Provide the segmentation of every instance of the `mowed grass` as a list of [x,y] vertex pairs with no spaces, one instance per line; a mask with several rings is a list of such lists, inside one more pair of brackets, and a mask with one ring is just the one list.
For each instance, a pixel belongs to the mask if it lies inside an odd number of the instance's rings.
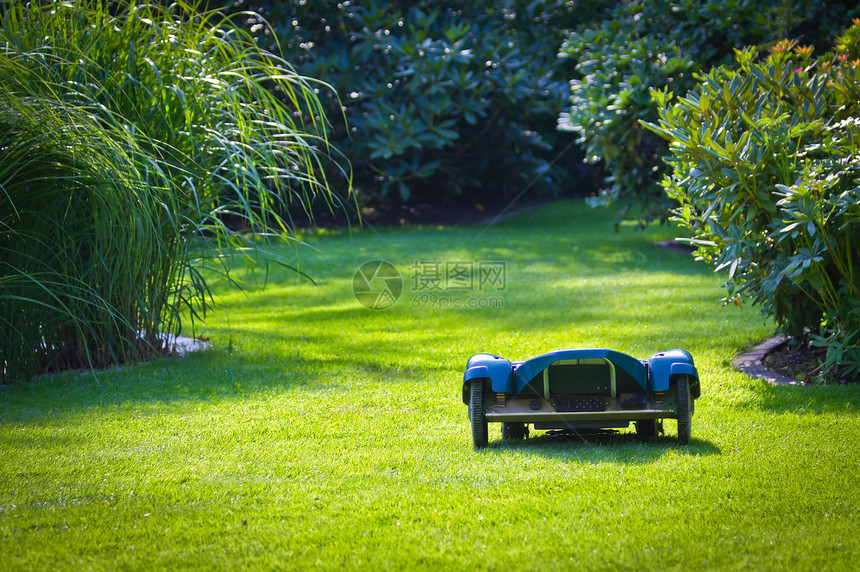
[[[852,569],[860,556],[860,454],[860,387],[774,387],[731,369],[732,356],[768,335],[773,327],[753,308],[720,307],[721,278],[688,255],[655,247],[652,242],[672,238],[669,227],[613,232],[609,217],[576,201],[545,206],[487,227],[337,230],[304,235],[309,248],[284,247],[283,253],[316,279],[316,287],[286,271],[272,270],[266,289],[218,290],[220,306],[196,332],[209,337],[215,348],[194,355],[99,373],[72,373],[0,390],[0,569],[493,569],[506,570],[605,569]],[[642,358],[674,346],[691,350],[702,379],[690,447],[676,445],[674,424],[666,421],[666,434],[650,441],[637,440],[632,429],[608,436],[552,437],[535,431],[527,441],[502,444],[498,425],[490,424],[491,446],[475,453],[460,389],[466,359],[485,350],[520,360],[557,348],[608,347]],[[379,258],[395,263],[404,278],[402,297],[390,310],[364,309],[352,295],[353,273],[363,262]],[[435,304],[423,288],[433,263],[505,262],[505,284],[442,292]],[[453,308],[457,304],[492,305],[499,307]]]

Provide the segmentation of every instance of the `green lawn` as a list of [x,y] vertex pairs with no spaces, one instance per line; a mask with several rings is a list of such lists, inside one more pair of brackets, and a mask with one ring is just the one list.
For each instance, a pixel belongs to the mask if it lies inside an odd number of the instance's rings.
[[[721,278],[687,255],[651,245],[672,236],[669,228],[612,231],[610,218],[575,201],[542,207],[490,227],[370,229],[318,232],[303,237],[313,249],[284,246],[285,253],[318,281],[316,287],[285,271],[272,271],[267,289],[242,293],[220,288],[220,306],[196,332],[210,337],[215,348],[188,357],[103,372],[66,374],[25,386],[0,388],[0,569],[318,569],[734,569],[851,570],[860,558],[860,387],[774,387],[731,369],[733,354],[768,336],[772,327],[752,308],[720,307]],[[588,439],[551,437],[534,432],[527,441],[501,444],[498,425],[490,424],[491,446],[476,454],[459,388],[466,359],[485,350],[520,360],[557,348],[608,347],[642,358],[677,346],[693,352],[702,381],[690,447],[677,446],[673,423],[666,421],[666,434],[652,441],[637,440],[632,430]],[[353,272],[364,262],[378,257],[394,263],[404,276],[400,302],[383,312],[364,309],[352,295]],[[481,263],[505,263],[505,282],[443,293],[434,303],[425,290],[436,262],[477,270]],[[454,304],[496,305],[492,308],[453,308]]]

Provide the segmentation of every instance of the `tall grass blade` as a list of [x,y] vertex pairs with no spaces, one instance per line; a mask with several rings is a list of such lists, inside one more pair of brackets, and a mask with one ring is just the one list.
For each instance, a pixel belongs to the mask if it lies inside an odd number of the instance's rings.
[[[317,197],[336,205],[337,201],[322,173],[328,151],[325,118],[314,90],[320,85],[298,75],[278,56],[259,50],[250,37],[217,12],[182,2],[166,6],[122,2],[108,9],[102,2],[88,0],[44,5],[11,1],[0,6],[0,324],[0,380],[5,382],[68,367],[97,367],[145,358],[163,350],[164,334],[178,334],[186,310],[192,320],[204,317],[212,302],[207,283],[197,266],[220,265],[229,276],[231,253],[257,252],[260,242],[251,236],[288,233],[291,208],[310,212],[309,203]],[[244,254],[240,258],[251,265],[261,256]]]

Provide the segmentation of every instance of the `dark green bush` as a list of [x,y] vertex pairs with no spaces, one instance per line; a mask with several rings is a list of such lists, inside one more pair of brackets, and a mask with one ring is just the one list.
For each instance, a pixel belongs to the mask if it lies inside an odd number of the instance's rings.
[[644,24],[639,19],[630,28],[622,29],[616,21],[605,23],[598,29],[572,34],[562,46],[561,56],[580,60],[575,69],[581,77],[570,81],[570,108],[559,116],[559,130],[576,132],[585,148],[587,161],[602,164],[608,175],[605,186],[597,197],[588,200],[592,206],[613,206],[621,220],[631,215],[647,221],[663,217],[672,204],[659,184],[663,170],[661,159],[664,146],[660,140],[641,126],[640,120],[654,117],[655,106],[650,94],[650,88],[673,82],[686,86],[686,77],[696,65],[666,37],[643,33]]
[[[563,166],[551,164],[569,138],[555,132],[555,123],[566,93],[565,80],[553,76],[556,53],[567,28],[578,16],[591,14],[563,0],[532,2],[517,0],[466,3],[446,1],[387,2],[368,0],[354,2],[329,0],[316,2],[251,3],[273,25],[278,38],[258,34],[258,40],[273,47],[276,39],[286,57],[303,74],[322,79],[335,88],[338,98],[321,93],[331,118],[343,112],[347,123],[334,122],[332,140],[352,163],[354,186],[365,202],[442,202],[467,195],[477,202],[515,193],[531,185],[545,192],[558,192],[570,183],[570,160]],[[260,22],[248,21],[252,31]]]
[[[697,88],[680,99],[667,90],[652,92],[660,107],[658,124],[648,126],[670,142],[670,175],[663,181],[669,195],[681,204],[675,211],[676,220],[693,232],[697,255],[729,276],[727,301],[739,302],[746,296],[774,318],[785,333],[827,349],[819,379],[857,379],[860,372],[860,162],[860,61],[851,61],[846,54],[812,57],[813,49],[781,41],[764,60],[758,61],[755,47],[737,52],[735,66],[722,66],[699,76]],[[859,36],[860,21],[840,41]]]
[[559,128],[577,133],[586,149],[586,161],[602,163],[607,174],[606,184],[591,204],[613,206],[621,219],[632,217],[644,221],[665,218],[672,203],[658,186],[664,167],[660,158],[666,151],[665,144],[636,124],[640,119],[655,120],[657,106],[650,96],[650,88],[667,88],[681,96],[693,85],[691,72],[727,62],[731,58],[733,48],[753,44],[770,44],[791,34],[815,45],[832,45],[832,32],[859,12],[854,3],[807,0],[776,2],[765,0],[661,0],[616,3],[616,7],[602,22],[579,27],[562,46],[560,57],[576,63],[571,85],[570,107],[560,115]]

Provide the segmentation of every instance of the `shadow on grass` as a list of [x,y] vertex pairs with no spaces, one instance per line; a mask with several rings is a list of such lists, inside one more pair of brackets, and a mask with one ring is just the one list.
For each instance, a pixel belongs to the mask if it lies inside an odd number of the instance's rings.
[[[708,347],[715,336],[735,328],[733,320],[721,315],[715,332],[715,313],[709,310],[707,281],[685,279],[692,275],[711,276],[708,268],[690,263],[690,256],[650,246],[654,238],[668,238],[663,228],[613,233],[610,215],[586,209],[578,202],[543,207],[520,219],[510,219],[486,231],[476,228],[463,229],[383,230],[380,236],[365,232],[318,240],[324,254],[313,258],[305,270],[319,278],[320,287],[307,293],[294,274],[272,273],[269,284],[281,287],[234,298],[218,306],[218,318],[199,328],[221,347],[195,356],[126,368],[122,375],[99,371],[97,384],[90,374],[68,374],[19,388],[0,389],[0,423],[15,419],[48,418],[95,408],[141,404],[211,402],[306,388],[311,391],[355,392],[356,382],[415,383],[442,375],[451,376],[451,397],[459,391],[459,376],[447,372],[462,369],[469,355],[480,351],[503,352],[515,343],[512,359],[526,358],[557,347],[584,344],[625,348],[648,347],[658,351],[678,346]],[[423,260],[505,261],[508,265],[504,308],[484,310],[417,310],[408,305],[409,292],[404,291],[399,305],[386,312],[365,311],[352,296],[351,281],[356,266],[371,258],[386,258],[404,266],[404,287],[412,285],[407,265]],[[542,448],[559,446],[539,439],[529,440]],[[229,353],[235,338],[237,350]]]
[[[38,422],[97,410],[134,408],[140,406],[183,405],[213,403],[299,389],[303,391],[345,391],[349,388],[338,376],[333,374],[327,361],[290,356],[269,356],[261,361],[260,356],[232,354],[222,350],[206,350],[181,358],[166,358],[142,364],[96,372],[96,377],[90,372],[71,372],[40,378],[34,383],[3,387],[0,391],[0,425],[13,422]],[[119,375],[120,370],[129,370],[127,374]]]
[[582,462],[616,463],[621,464],[641,464],[655,462],[664,457],[670,450],[680,455],[700,457],[722,454],[720,448],[708,441],[694,438],[688,446],[680,445],[674,435],[669,435],[646,439],[638,437],[634,434],[607,431],[599,433],[566,434],[556,435],[543,433],[521,441],[506,441],[498,440],[490,442],[487,452],[500,451],[512,451],[540,455],[548,458]]

